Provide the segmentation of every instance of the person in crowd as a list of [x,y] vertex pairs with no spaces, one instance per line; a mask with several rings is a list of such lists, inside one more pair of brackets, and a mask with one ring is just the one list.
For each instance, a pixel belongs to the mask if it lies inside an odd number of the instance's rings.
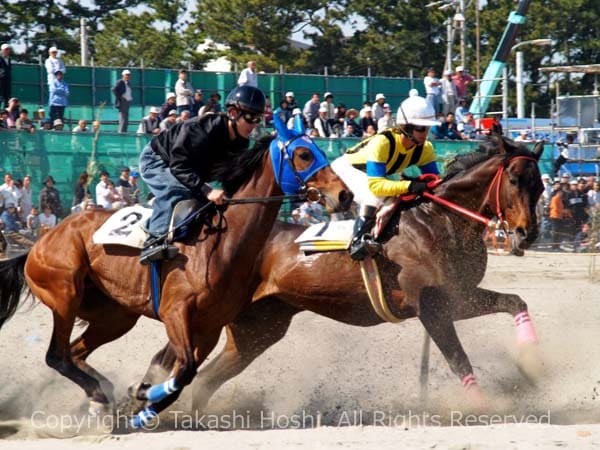
[[342,135],[342,137],[346,137],[353,138],[359,137],[356,132],[353,124],[352,123],[348,123],[347,122],[346,127]]
[[55,182],[54,178],[49,174],[44,181],[44,186],[39,194],[39,198],[40,210],[44,211],[46,206],[50,208],[51,212],[58,218],[63,217],[63,210],[61,202],[60,195],[59,191],[55,187]]
[[51,46],[48,51],[49,55],[45,62],[45,66],[47,73],[47,85],[51,86],[55,78],[56,70],[60,71],[64,75],[66,72],[66,67],[63,61],[58,56],[58,50],[56,46]]
[[592,187],[587,193],[588,199],[588,203],[590,210],[596,210],[600,211],[600,181],[593,181]]
[[129,167],[123,166],[121,169],[121,174],[117,181],[116,186],[117,193],[119,194],[121,200],[125,202],[125,203],[129,203],[128,199],[130,198],[131,194],[132,187],[130,181],[130,177],[131,171]]
[[313,124],[313,128],[318,131],[318,136],[322,138],[326,138],[333,137],[333,130],[330,123],[327,118],[328,111],[326,106],[321,106],[319,109],[319,116],[314,120]]
[[363,115],[364,114],[360,121],[360,127],[363,131],[363,138],[366,134],[368,137],[367,130],[370,125],[377,131],[377,125],[375,121],[372,116],[372,109],[369,105],[362,108]]
[[268,127],[272,127],[273,125],[273,110],[270,99],[267,95],[266,100],[265,106],[264,121],[264,125]]
[[273,115],[279,117],[282,122],[287,124],[288,120],[292,117],[292,112],[294,111],[289,109],[289,105],[286,99],[284,99],[280,101],[279,107],[278,107],[273,111]]
[[35,239],[39,236],[39,232],[41,225],[39,217],[39,211],[36,206],[32,206],[32,207],[29,213],[26,217],[26,228]]
[[308,129],[312,129],[306,122],[305,124],[305,119],[300,108],[296,108],[292,111],[292,115],[288,120],[286,124],[286,125],[288,129],[293,129],[295,125],[295,120],[296,116],[300,115],[302,121],[305,129],[308,130]]
[[80,119],[77,124],[77,125],[72,131],[72,133],[76,134],[78,133],[85,134],[90,132],[90,130],[87,126],[87,121],[84,119]]
[[303,115],[306,122],[307,123],[312,125],[317,117],[319,117],[320,97],[318,93],[313,93],[310,100],[305,103],[303,110]]
[[9,128],[8,121],[8,112],[6,109],[2,109],[1,111],[0,109],[0,129],[7,129]]
[[427,71],[427,73],[423,80],[426,94],[426,98],[429,104],[433,107],[436,114],[441,111],[440,105],[441,99],[441,90],[442,82],[436,76],[436,72],[434,68],[430,67]]
[[[236,87],[228,94],[226,101],[227,114],[207,114],[196,120],[185,121],[154,137],[143,150],[140,159],[140,165],[142,178],[154,196],[152,215],[148,222],[147,227],[150,237],[140,256],[140,263],[149,264],[153,260],[175,257],[179,248],[164,242],[173,208],[177,201],[193,197],[203,202],[224,203],[224,191],[206,184],[211,180],[211,172],[215,164],[223,164],[248,148],[250,135],[263,118],[265,103],[265,96],[259,89],[246,85]],[[197,154],[202,154],[203,158],[198,158]]]
[[96,201],[96,205],[105,209],[111,209],[112,205],[109,200],[110,194],[108,186],[109,174],[107,171],[101,171],[100,176],[100,180],[96,186],[95,191]]
[[326,108],[326,119],[332,127],[335,122],[335,110],[334,97],[331,92],[325,92],[323,97],[325,101],[321,101],[320,108]]
[[202,89],[196,89],[194,93],[194,97],[193,102],[191,109],[191,117],[197,117],[199,114],[200,109],[205,103],[203,99],[203,93]]
[[521,129],[517,137],[514,138],[515,142],[532,142],[532,141],[529,136],[529,130],[525,129]]
[[377,132],[376,128],[373,124],[369,124],[364,132],[363,137],[363,139],[366,139],[376,134]]
[[588,197],[584,190],[585,183],[577,180],[572,180],[569,184],[570,189],[567,198],[568,205],[574,222],[573,227],[573,235],[580,229],[582,224],[588,220],[589,216]]
[[591,250],[589,247],[591,235],[591,229],[590,224],[586,222],[582,224],[580,229],[576,235],[573,242],[574,248],[574,252],[577,253],[586,252]]
[[142,119],[138,127],[137,134],[140,135],[157,135],[160,131],[160,121],[158,117],[159,111],[158,107],[152,106],[149,111],[149,114]]
[[109,179],[106,181],[107,187],[107,192],[105,200],[106,200],[105,205],[110,205],[104,209],[114,210],[119,209],[127,205],[123,198],[120,194],[115,185],[113,181]]
[[496,114],[492,116],[493,120],[491,125],[490,128],[490,133],[495,134],[500,136],[503,135],[503,128],[501,122],[501,116],[498,114]]
[[[360,213],[355,223],[354,232],[350,247],[350,254],[353,259],[362,259],[368,255],[377,253],[381,248],[380,244],[373,240],[369,233],[375,222],[376,211],[383,203],[384,198],[410,193],[421,195],[428,189],[427,183],[416,180],[394,180],[387,177],[396,173],[401,173],[413,162],[423,173],[439,174],[436,158],[432,144],[427,139],[429,127],[437,124],[433,107],[423,97],[412,96],[403,101],[396,116],[397,127],[376,135],[353,148],[332,163],[332,168],[353,192],[355,200],[360,206]],[[401,155],[405,156],[402,160],[398,159]]]
[[136,171],[131,171],[129,181],[131,188],[130,195],[128,199],[126,199],[129,205],[140,204],[140,188],[138,183],[139,177],[139,173]]
[[362,137],[363,133],[363,130],[359,124],[356,120],[359,116],[359,111],[353,108],[347,110],[345,122],[344,125],[344,129],[347,131],[348,125],[352,125],[355,135],[355,137]]
[[190,82],[187,79],[187,75],[188,73],[186,69],[180,69],[177,82],[175,84],[175,89],[177,110],[180,115],[184,110],[191,111],[192,105],[193,103],[194,89]]
[[373,118],[376,123],[383,117],[385,113],[384,109],[385,99],[385,95],[382,93],[378,93],[375,98],[375,102],[372,104],[372,108]]
[[65,109],[68,105],[68,100],[70,93],[69,88],[63,77],[63,72],[60,70],[56,70],[50,88],[49,104],[50,112],[50,120],[60,119],[64,122],[64,113]]
[[49,206],[45,206],[42,213],[38,216],[39,220],[40,226],[41,231],[49,229],[55,227],[57,223],[57,216],[53,213],[51,208]]
[[35,131],[35,127],[33,121],[29,117],[27,109],[23,108],[20,112],[19,117],[14,125],[17,130],[27,131],[25,132],[34,133]]
[[131,73],[128,69],[122,70],[122,77],[115,85],[112,89],[112,91],[115,96],[115,106],[119,112],[119,118],[118,133],[125,133],[128,131],[129,117],[129,109],[133,99],[132,90],[130,82],[131,78]]
[[6,121],[9,128],[16,128],[16,121],[19,117],[21,108],[21,104],[18,98],[13,97],[9,99],[7,109],[8,113]]
[[552,246],[554,250],[560,249],[560,244],[562,240],[563,230],[563,223],[565,218],[570,217],[570,211],[564,208],[564,204],[563,197],[564,193],[559,182],[555,182],[552,187],[553,191],[549,209],[549,214],[551,230]]
[[89,176],[87,172],[83,171],[79,176],[73,192],[72,209],[80,210],[86,208],[83,208],[83,203],[91,198],[91,195],[89,191]]
[[323,222],[325,220],[323,214],[323,208],[321,204],[315,202],[305,201],[300,205],[299,210],[299,222],[306,226],[314,224]]
[[455,115],[455,121],[458,123],[464,122],[466,114],[469,112],[469,108],[467,98],[463,97],[459,99],[458,103],[458,107],[456,108]]
[[553,170],[554,174],[558,174],[561,168],[568,160],[570,154],[574,154],[575,148],[575,134],[567,133],[565,137],[566,142],[564,144],[560,139],[556,144],[558,152],[558,156],[554,163]]
[[172,92],[167,93],[165,103],[160,107],[159,117],[161,121],[167,118],[170,111],[172,110],[176,110],[177,106],[176,105],[176,94]]
[[52,123],[53,127],[51,128],[55,131],[63,131],[64,125],[63,121],[59,118],[56,118]]
[[176,120],[176,123],[183,122],[189,119],[190,117],[190,112],[186,110],[183,110]]
[[346,106],[344,103],[340,103],[336,106],[335,111],[335,117],[333,126],[336,128],[343,129],[344,125],[345,117],[347,110]]
[[238,80],[238,86],[242,86],[246,85],[257,88],[258,86],[258,79],[256,69],[256,61],[252,60],[247,62],[247,67],[241,71]]
[[24,219],[28,216],[33,206],[33,201],[31,183],[31,176],[26,174],[23,178],[22,185],[19,189],[18,210],[20,217]]
[[8,105],[8,101],[11,97],[12,83],[12,61],[10,56],[11,50],[11,46],[4,42],[0,47],[0,108],[6,108]]
[[441,91],[442,113],[446,116],[450,112],[454,114],[457,106],[457,99],[458,97],[455,85],[452,79],[452,70],[446,70],[441,81]]
[[206,114],[217,113],[217,106],[218,106],[212,98],[209,98],[206,102],[200,109],[198,113],[198,116],[203,116]]
[[[48,117],[41,122],[41,130],[46,131],[51,131],[52,129],[53,124],[51,120]],[[58,118],[57,120],[59,120]]]
[[460,136],[460,138],[464,140],[475,139],[477,138],[477,133],[473,116],[472,112],[467,112],[464,116],[463,122],[457,122],[457,130]]
[[393,117],[392,109],[388,103],[384,103],[383,108],[384,115],[377,122],[377,130],[380,131],[384,130],[388,128],[392,128],[395,125]]
[[456,66],[456,72],[452,78],[454,84],[456,88],[456,93],[459,98],[463,98],[467,96],[468,87],[475,79],[470,75],[468,73],[464,66]]
[[295,99],[295,95],[293,91],[289,91],[285,93],[285,98],[288,103],[288,107],[292,112],[295,108],[299,107]]
[[0,216],[0,220],[4,223],[4,232],[18,232],[22,228],[17,211],[17,207],[15,203],[11,202],[6,202],[4,210]]
[[212,105],[210,111],[213,112],[218,113],[222,112],[221,97],[221,95],[217,92],[213,92],[211,95],[210,99],[212,100]]
[[172,110],[168,112],[167,116],[161,121],[159,126],[161,131],[167,130],[177,123],[177,112],[174,108]]
[[4,183],[0,187],[0,209],[4,205],[11,203],[15,205],[19,204],[22,194],[13,177],[11,173],[6,173],[4,176]]
[[101,126],[101,122],[98,120],[94,120],[92,123],[92,132],[93,134],[97,134],[99,131]]

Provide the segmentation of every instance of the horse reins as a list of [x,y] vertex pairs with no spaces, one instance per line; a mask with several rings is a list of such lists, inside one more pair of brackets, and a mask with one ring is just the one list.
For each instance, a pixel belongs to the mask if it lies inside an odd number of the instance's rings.
[[[535,158],[528,156],[515,156],[503,162],[498,168],[488,188],[485,199],[489,200],[495,185],[495,193],[494,197],[496,206],[496,215],[498,222],[488,218],[479,213],[470,210],[428,192],[424,192],[423,196],[435,202],[460,213],[467,217],[479,222],[487,227],[491,227],[500,224],[503,226],[508,223],[504,220],[500,204],[500,200],[501,180],[506,168],[513,161],[521,159],[537,162]],[[433,182],[434,186],[438,184],[442,180],[437,180]]]

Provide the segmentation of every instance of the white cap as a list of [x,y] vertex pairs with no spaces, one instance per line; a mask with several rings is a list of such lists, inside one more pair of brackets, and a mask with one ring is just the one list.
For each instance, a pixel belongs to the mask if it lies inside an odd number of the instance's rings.
[[319,113],[322,112],[328,112],[328,108],[325,106],[321,106],[318,111]]
[[156,113],[158,114],[160,112],[158,107],[154,106],[151,106],[149,112],[152,113]]
[[175,93],[171,92],[170,92],[166,94],[166,99],[168,99],[172,97],[176,97]]
[[322,97],[325,99],[330,96],[333,97],[333,94],[330,92],[325,92],[324,96]]
[[370,106],[366,106],[362,108],[362,112],[372,112],[372,108]]
[[376,101],[380,99],[385,99],[385,95],[382,93],[377,93],[375,99]]
[[122,75],[128,75],[132,73],[127,69],[126,69],[122,71]]
[[419,94],[418,90],[414,88],[409,90],[409,97],[418,96]]
[[541,178],[544,179],[549,179],[551,178],[549,174],[542,174]]
[[168,112],[168,116],[175,115],[177,115],[177,111],[174,109],[173,109]]
[[294,108],[292,112],[292,116],[293,114],[294,116],[298,114],[301,114],[301,109],[299,108]]
[[458,72],[464,71],[464,67],[462,66],[457,66],[456,69],[457,73]]
[[295,96],[294,93],[295,92],[289,91],[285,93],[285,97],[293,97]]
[[54,52],[58,52],[58,51],[57,47],[53,46],[49,48],[48,52],[50,53]]
[[389,104],[390,103],[384,103],[383,108],[385,113],[386,112],[392,112],[391,108]]
[[4,44],[1,45],[0,49],[2,50],[9,49],[11,48],[9,44],[4,43]]
[[444,75],[452,75],[452,71],[450,70],[446,70],[445,72],[444,70]]

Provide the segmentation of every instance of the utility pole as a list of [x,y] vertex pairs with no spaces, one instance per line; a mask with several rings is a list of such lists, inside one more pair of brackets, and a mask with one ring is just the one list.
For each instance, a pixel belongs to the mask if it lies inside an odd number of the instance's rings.
[[88,54],[89,56],[88,47],[88,40],[86,22],[86,18],[80,18],[80,40],[81,62],[81,66],[88,66]]

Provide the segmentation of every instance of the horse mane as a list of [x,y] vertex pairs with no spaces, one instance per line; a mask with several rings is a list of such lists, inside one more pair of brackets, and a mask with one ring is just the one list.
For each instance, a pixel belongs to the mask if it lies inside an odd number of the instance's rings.
[[213,171],[213,178],[220,183],[227,196],[231,196],[241,188],[250,178],[256,171],[258,167],[262,162],[266,153],[269,149],[273,137],[269,135],[259,137],[253,147],[243,151],[237,156],[230,160],[225,164],[218,165]]
[[489,138],[480,144],[476,150],[465,154],[456,155],[446,166],[446,174],[442,180],[446,181],[460,173],[465,171],[478,164],[500,154],[500,149],[503,148],[506,150],[504,154],[505,160],[514,156],[532,156],[532,152],[523,144],[518,144],[511,140],[499,137]]

